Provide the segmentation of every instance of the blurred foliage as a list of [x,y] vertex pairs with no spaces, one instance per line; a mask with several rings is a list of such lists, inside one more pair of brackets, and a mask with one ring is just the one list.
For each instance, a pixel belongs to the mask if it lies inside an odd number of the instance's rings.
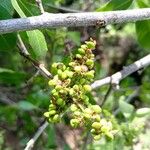
[[[85,132],[81,129],[76,130],[70,129],[67,125],[69,115],[64,116],[63,124],[56,125],[50,124],[35,145],[35,149],[39,150],[62,149],[67,150],[81,148],[92,150],[118,150],[123,149],[127,150],[136,149],[146,150],[150,149],[150,144],[149,140],[150,132],[150,126],[149,122],[150,118],[150,68],[148,67],[133,74],[121,81],[119,90],[115,90],[106,85],[93,91],[89,96],[91,103],[102,105],[105,116],[110,118],[117,132],[114,132],[115,138],[111,142],[108,138],[103,138],[98,141],[92,141],[88,131]],[[95,57],[95,80],[108,76],[122,69],[124,65],[128,65],[148,54],[150,49],[150,20],[133,23],[113,25],[109,25],[104,28],[87,27],[47,29],[30,31],[18,32],[23,40],[32,58],[45,63],[48,70],[51,70],[51,63],[61,61],[64,63],[68,62],[68,56],[75,52],[80,45],[91,37],[97,41],[97,47],[94,51]],[[27,143],[44,121],[43,113],[48,109],[50,98],[50,94],[51,90],[47,83],[49,81],[40,74],[36,75],[36,71],[31,62],[29,62],[20,55],[17,44],[17,37],[16,33],[0,34],[0,150],[19,150],[24,148]],[[139,8],[150,8],[150,0],[101,0],[86,0],[43,0],[43,5],[46,11],[52,13],[58,13],[76,11],[106,11],[121,10]],[[38,15],[41,13],[34,0],[0,0],[0,20]]]

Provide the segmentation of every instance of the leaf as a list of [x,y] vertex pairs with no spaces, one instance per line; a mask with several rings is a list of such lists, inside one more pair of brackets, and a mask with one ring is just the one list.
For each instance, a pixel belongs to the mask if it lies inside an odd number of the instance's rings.
[[141,108],[136,111],[136,116],[139,117],[143,117],[147,115],[150,115],[150,108]]
[[17,85],[21,83],[21,82],[25,80],[26,75],[23,73],[16,72],[12,70],[4,68],[0,68],[0,83],[7,84],[13,84]]
[[[16,42],[17,38],[15,33],[9,33],[11,34],[6,34],[0,35],[0,50],[9,50],[15,47],[16,46]],[[5,2],[6,3],[2,2],[4,3],[0,3],[0,20],[5,19],[10,19],[11,17],[10,11],[8,10],[10,10],[9,5]],[[11,3],[10,4],[11,6]]]
[[128,8],[129,6],[130,8],[131,3],[132,5],[133,0],[111,0],[105,4],[101,7],[96,10],[97,11],[105,11],[120,10],[124,10]]
[[32,30],[34,31],[27,31],[27,35],[29,39],[29,42],[32,48],[34,53],[36,56],[36,57],[41,58],[45,57],[47,50],[48,50],[44,35],[43,34],[41,31],[37,30]]
[[136,22],[136,30],[137,38],[141,46],[146,49],[149,48],[150,48],[150,41],[149,43],[150,35],[150,21],[140,21]]
[[134,110],[134,107],[130,104],[125,101],[124,102],[124,97],[122,96],[119,101],[119,108],[120,110],[126,118],[129,118],[132,114]]
[[[150,48],[150,41],[149,43],[150,35],[150,21],[148,20],[143,20],[145,21],[140,21],[136,22],[136,30],[137,38],[141,46],[146,49]],[[139,7],[141,8],[150,7],[150,1],[149,3],[147,2],[146,4],[146,1],[138,0],[137,2]]]
[[8,11],[10,15],[12,15],[14,11],[13,7],[10,0],[0,0],[0,6],[7,10],[7,13]]
[[[31,55],[32,53],[34,57],[35,56],[38,58],[43,59],[41,58],[45,57],[47,50],[48,50],[44,35],[43,34],[41,31],[37,30],[32,30],[34,31],[28,31],[26,32],[28,37],[28,40],[32,48],[32,50]],[[21,17],[26,17],[26,16],[20,7],[17,1],[15,0],[11,0],[12,2],[12,4],[15,9]],[[24,6],[27,10],[29,9]]]
[[17,103],[18,108],[22,110],[29,111],[35,109],[37,109],[37,107],[31,103],[27,101],[21,101]]

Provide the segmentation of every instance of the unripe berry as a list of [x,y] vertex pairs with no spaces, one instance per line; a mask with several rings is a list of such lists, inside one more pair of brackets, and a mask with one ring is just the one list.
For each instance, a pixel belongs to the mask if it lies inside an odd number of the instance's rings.
[[91,49],[95,49],[95,44],[97,44],[92,41],[87,41],[85,42],[88,48]]
[[49,116],[49,112],[46,112],[45,111],[44,116],[48,118]]
[[61,77],[62,79],[66,79],[67,78],[67,74],[64,72],[62,72]]
[[63,99],[62,98],[58,98],[56,102],[58,105],[63,105]]
[[86,44],[82,44],[84,45],[81,45],[81,48],[85,50],[88,48]]
[[57,91],[61,90],[63,87],[61,85],[57,85],[55,88]]
[[94,71],[92,70],[90,71],[85,74],[87,78],[91,79],[94,78]]
[[57,69],[58,63],[53,63],[52,66],[52,68]]
[[100,129],[101,128],[101,124],[98,122],[94,122],[92,125],[93,128],[96,129]]
[[79,71],[80,73],[82,69],[81,66],[75,66],[74,68],[75,72],[79,73]]
[[50,112],[49,110],[49,114],[50,116],[56,114],[56,111],[55,110],[51,110]]
[[84,85],[83,87],[85,91],[86,92],[90,92],[91,90],[91,86],[89,85]]
[[63,70],[59,69],[58,68],[57,73],[60,77],[62,75],[62,71]]
[[71,111],[73,112],[77,110],[77,106],[74,104],[73,103],[70,107]]
[[99,140],[101,137],[101,135],[95,135],[94,138],[94,140]]
[[99,113],[102,111],[99,105],[92,105],[91,107],[94,112]]
[[59,122],[60,120],[60,118],[58,114],[54,115],[54,116],[52,120],[54,122]]
[[56,106],[54,104],[50,104],[49,106],[49,110],[57,109],[56,108]]
[[55,86],[56,84],[57,83],[53,80],[51,80],[47,83],[51,86]]
[[73,88],[72,87],[69,91],[69,93],[72,97],[75,93],[75,92]]
[[79,48],[78,51],[80,54],[85,54],[85,50],[83,48]]
[[83,57],[79,54],[76,54],[76,58],[81,59]]
[[87,65],[93,67],[94,63],[93,60],[89,59],[87,59],[86,64]]
[[79,120],[77,119],[71,119],[70,122],[71,126],[75,128],[78,127],[79,123]]

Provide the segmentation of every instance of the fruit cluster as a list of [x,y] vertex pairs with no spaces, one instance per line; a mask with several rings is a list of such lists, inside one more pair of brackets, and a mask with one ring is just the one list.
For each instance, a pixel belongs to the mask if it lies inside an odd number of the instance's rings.
[[93,68],[94,64],[94,55],[91,51],[95,49],[96,42],[94,40],[90,39],[90,41],[86,41],[77,51],[77,52],[74,57],[72,57],[70,62],[66,65],[62,63],[53,63],[52,67],[52,71],[54,75],[55,75],[53,79],[49,81],[49,85],[53,87],[53,89],[51,92],[51,103],[49,106],[49,111],[44,113],[45,117],[47,117],[48,121],[53,123],[60,122],[62,116],[65,111],[69,108],[69,109],[71,113],[70,125],[73,127],[82,127],[80,126],[88,127],[92,128],[91,132],[95,140],[96,140],[100,139],[101,135],[106,135],[109,137],[113,138],[113,135],[109,134],[112,128],[111,122],[107,122],[105,119],[101,119],[100,115],[101,113],[101,108],[97,105],[92,105],[89,101],[88,93],[92,90],[90,84],[93,80],[94,76],[94,72]]

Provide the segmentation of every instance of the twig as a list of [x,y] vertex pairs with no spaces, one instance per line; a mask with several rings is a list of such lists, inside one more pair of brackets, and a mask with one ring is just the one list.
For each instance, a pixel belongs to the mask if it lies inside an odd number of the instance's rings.
[[100,80],[98,80],[91,84],[92,89],[94,89],[110,83],[114,85],[119,85],[119,83],[120,81],[134,72],[135,72],[149,65],[150,65],[150,54],[148,54],[148,55],[139,60],[128,66],[122,68],[124,69],[114,74],[113,75]]
[[44,64],[39,63],[38,61],[33,59],[34,58],[31,58],[23,42],[19,34],[17,35],[19,44],[18,45],[20,51],[19,51],[21,55],[31,62],[42,74],[43,75],[47,78],[50,79],[48,78],[52,78],[52,76],[50,72],[45,68]]
[[41,14],[44,14],[45,12],[42,4],[42,0],[35,0],[41,12]]
[[33,147],[35,142],[43,132],[47,127],[49,124],[46,120],[42,125],[43,126],[40,126],[38,130],[33,137],[33,138],[30,139],[26,146],[24,150],[31,150]]
[[1,20],[0,23],[0,34],[8,33],[12,32],[29,30],[47,28],[52,27],[56,28],[57,27],[68,27],[87,26],[97,26],[99,27],[104,26],[110,24],[116,24],[120,23],[133,22],[150,19],[150,8],[144,8],[142,9],[125,10],[119,11],[99,12],[92,12],[74,13],[58,14],[46,13],[46,12],[41,15],[37,16],[15,19]]

